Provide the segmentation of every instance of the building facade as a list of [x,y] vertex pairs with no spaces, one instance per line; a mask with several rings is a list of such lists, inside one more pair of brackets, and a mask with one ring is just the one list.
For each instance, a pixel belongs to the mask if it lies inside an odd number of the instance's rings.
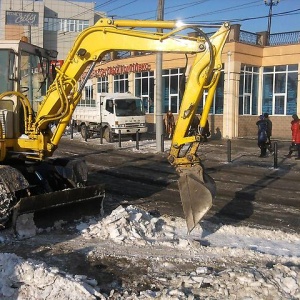
[[[256,122],[260,114],[268,113],[273,123],[273,138],[291,139],[290,123],[292,114],[298,114],[300,110],[298,98],[300,94],[299,85],[300,32],[294,32],[271,35],[269,40],[266,32],[258,33],[242,32],[239,25],[233,25],[222,54],[223,70],[215,95],[209,118],[212,136],[228,138],[247,137],[255,137],[257,133]],[[97,93],[106,92],[129,92],[143,98],[145,111],[150,130],[155,123],[155,92],[156,58],[154,53],[144,55],[129,55],[125,58],[119,58],[105,62],[97,66],[86,88],[83,98],[88,102],[97,97]],[[189,74],[189,70],[193,62],[193,54],[186,57],[181,54],[163,54],[163,112],[170,110],[176,115],[179,111],[184,86]],[[202,110],[206,97],[205,91],[197,112]]]
[[[241,31],[239,25],[233,25],[222,55],[223,67],[222,74],[215,95],[209,118],[212,135],[226,138],[249,137],[255,137],[257,129],[255,124],[259,115],[265,112],[269,114],[273,124],[273,137],[289,139],[291,135],[290,128],[291,115],[300,113],[299,88],[300,32],[273,34],[268,38],[266,32],[256,33]],[[26,0],[0,0],[1,9],[0,28],[5,29],[0,31],[0,39],[20,39],[24,37],[33,43],[58,52],[58,59],[61,63],[66,57],[80,31],[91,25],[105,13],[96,13],[94,3],[53,0],[36,1]],[[81,105],[92,105],[99,93],[112,92],[130,92],[137,96],[142,97],[150,131],[155,129],[156,94],[155,90],[156,66],[156,55],[149,53],[127,53],[123,52],[110,54],[95,69],[84,89]],[[179,111],[183,92],[194,57],[193,55],[163,54],[163,112],[170,110],[176,115]],[[205,91],[197,112],[200,112],[205,102],[206,93]]]
[[63,61],[72,47],[74,40],[82,30],[94,24],[101,14],[95,12],[95,2],[85,2],[54,0],[0,0],[0,28],[5,29],[0,31],[0,39],[12,40],[25,39],[32,43],[50,50],[54,50],[58,51],[58,60]]

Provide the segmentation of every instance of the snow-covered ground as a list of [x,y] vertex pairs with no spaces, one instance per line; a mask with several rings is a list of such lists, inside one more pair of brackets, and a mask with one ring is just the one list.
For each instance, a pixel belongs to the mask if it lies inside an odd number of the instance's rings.
[[[132,206],[125,207],[120,206],[107,216],[99,219],[90,219],[87,223],[79,222],[76,227],[78,233],[77,240],[92,240],[96,246],[88,251],[85,255],[101,257],[106,254],[120,256],[144,258],[155,261],[157,274],[163,273],[165,277],[157,277],[152,289],[148,289],[139,293],[111,290],[111,299],[295,299],[300,299],[300,275],[299,271],[300,259],[300,236],[296,234],[288,234],[278,231],[272,231],[230,226],[217,226],[204,222],[193,231],[191,235],[187,235],[185,221],[177,218],[163,217],[155,217],[147,212]],[[32,260],[26,261],[14,254],[0,253],[0,299],[108,299],[109,295],[101,292],[96,281],[79,274],[68,274],[56,268],[50,267],[40,262]],[[183,264],[189,262],[195,263],[194,271],[184,272],[174,272],[177,264]],[[5,235],[1,239],[3,244],[13,237]]]
[[[111,214],[98,219],[92,218],[85,222],[77,222],[72,229],[75,233],[74,238],[78,245],[89,245],[85,253],[86,257],[124,257],[138,264],[141,259],[149,260],[149,266],[141,281],[146,277],[150,283],[147,287],[136,292],[134,288],[112,287],[109,293],[101,291],[100,282],[81,274],[69,274],[55,267],[48,266],[43,262],[35,260],[26,260],[11,253],[0,253],[0,299],[101,299],[248,299],[300,299],[300,237],[297,233],[290,234],[279,231],[215,224],[204,221],[192,231],[191,235],[187,235],[185,220],[168,216],[156,216],[135,206],[119,206]],[[134,142],[128,141],[126,145],[133,151],[155,151],[155,141],[144,141],[139,150],[134,149]],[[16,238],[9,232],[0,232],[0,245],[16,242]]]

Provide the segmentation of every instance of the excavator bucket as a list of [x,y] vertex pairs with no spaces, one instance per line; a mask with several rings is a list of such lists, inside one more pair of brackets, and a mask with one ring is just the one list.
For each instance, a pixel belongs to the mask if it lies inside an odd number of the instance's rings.
[[105,195],[103,184],[89,186],[69,189],[45,194],[21,198],[12,209],[12,225],[16,233],[17,232],[16,227],[18,218],[22,215],[27,214],[34,214],[34,224],[42,228],[53,226],[54,222],[60,220],[65,220],[69,218],[73,220],[81,217],[87,213],[100,215],[103,214],[103,203]]
[[190,233],[212,206],[212,201],[216,194],[216,186],[214,180],[207,174],[203,171],[202,167],[198,166],[194,166],[191,170],[184,170],[179,172],[180,177],[178,181],[179,188],[181,200],[187,224],[188,232]]
[[17,223],[24,232],[26,225],[35,224],[31,227],[43,228],[52,227],[58,221],[70,221],[82,218],[83,216],[100,215],[103,211],[103,203],[105,195],[104,184],[87,185],[87,180],[88,169],[86,164],[83,160],[77,159],[69,159],[57,158],[39,163],[31,163],[17,164],[13,167],[8,165],[0,165],[0,228],[4,228],[11,224],[18,235]]

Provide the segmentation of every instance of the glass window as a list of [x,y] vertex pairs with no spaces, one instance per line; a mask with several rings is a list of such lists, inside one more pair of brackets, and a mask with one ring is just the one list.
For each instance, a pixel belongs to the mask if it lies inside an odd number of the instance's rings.
[[114,93],[123,93],[128,92],[128,74],[124,74],[120,75],[115,75],[113,78],[113,83]]
[[145,115],[142,99],[116,99],[115,102],[115,106],[116,116],[140,116]]
[[253,115],[257,114],[258,89],[258,79],[259,81],[258,67],[242,65],[241,70],[239,86],[239,115]]
[[135,96],[142,98],[144,107],[145,113],[154,113],[154,72],[152,71],[148,71],[150,72],[135,73]]
[[262,107],[262,111],[270,114],[281,115],[291,115],[295,113],[297,108],[297,96],[298,74],[298,65],[285,65],[287,66],[264,67],[263,72],[263,92]]
[[284,71],[286,71],[287,67],[288,66],[284,65],[282,66],[275,66],[275,72]]
[[68,19],[67,22],[67,31],[70,32],[75,32],[76,30],[76,20],[74,20]]
[[88,20],[77,20],[77,30],[75,31],[80,32],[89,27],[89,23]]
[[0,66],[1,64],[0,73],[0,93],[13,90],[14,75],[13,70],[14,63],[15,57],[14,53],[9,50],[5,49],[6,50],[2,49],[0,51]]
[[108,93],[109,89],[108,77],[106,75],[105,77],[101,77],[97,78],[97,92],[100,93]]
[[297,92],[298,76],[298,72],[294,72],[292,73],[288,73],[287,84],[287,96],[286,113],[287,115],[291,115],[295,113],[296,112],[297,102]]
[[87,20],[68,19],[50,18],[44,18],[44,30],[50,31],[54,31],[75,32],[80,32],[86,28],[89,27],[89,21]]
[[93,85],[87,85],[89,86],[85,86],[84,90],[85,106],[94,107],[96,106],[95,100],[93,98]]
[[[216,89],[214,96],[213,102],[209,112],[211,114],[223,114],[224,94],[224,73],[222,69],[220,76]],[[196,112],[200,114],[203,110],[206,100],[208,94],[208,90],[204,90],[203,96],[202,99],[201,99]]]
[[182,98],[182,91],[180,91],[180,87],[182,86],[182,80],[184,83],[184,69],[182,68],[176,68],[174,69],[163,70],[162,72],[163,76],[162,75],[163,97],[163,112],[165,113],[169,110],[170,110],[174,113],[178,113],[179,112],[179,108]]
[[113,113],[113,100],[107,100],[106,104],[106,108],[105,108],[108,112]]
[[36,112],[38,108],[39,103],[43,100],[43,97],[46,93],[48,86],[49,62],[47,59],[39,56],[39,53],[33,54],[23,51],[21,51],[20,64],[20,76],[19,74],[21,92],[26,92],[29,100],[34,111]]

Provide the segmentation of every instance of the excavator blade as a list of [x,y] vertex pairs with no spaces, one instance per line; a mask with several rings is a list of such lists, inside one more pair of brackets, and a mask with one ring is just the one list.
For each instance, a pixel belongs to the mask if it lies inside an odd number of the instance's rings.
[[212,206],[212,201],[216,194],[216,186],[214,180],[207,174],[203,170],[201,166],[196,166],[191,168],[191,170],[185,170],[180,172],[180,177],[178,181],[179,188],[182,205],[186,220],[188,231],[190,233]]
[[53,225],[55,221],[62,220],[67,220],[67,221],[82,217],[88,213],[93,215],[97,214],[99,215],[103,213],[103,203],[105,195],[103,184],[89,186],[69,189],[52,192],[50,193],[21,198],[12,209],[12,225],[16,232],[16,225],[19,216],[34,213],[34,222],[38,227],[45,228]]

